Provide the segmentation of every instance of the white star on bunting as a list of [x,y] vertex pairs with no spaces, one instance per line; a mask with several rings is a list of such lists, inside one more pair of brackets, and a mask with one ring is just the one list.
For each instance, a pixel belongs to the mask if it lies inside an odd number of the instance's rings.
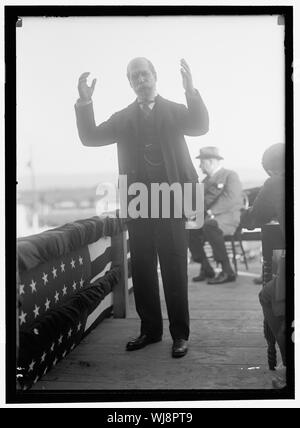
[[62,343],[63,335],[61,335],[58,340],[58,343],[61,344]]
[[64,283],[64,286],[62,290],[63,291],[63,295],[66,295],[67,293],[67,288]]
[[61,268],[61,272],[65,272],[65,264],[62,262],[60,266]]
[[44,376],[47,372],[48,368],[49,367],[46,367],[43,373]]
[[73,331],[71,328],[68,333],[68,337],[71,337]]
[[39,335],[39,333],[38,329],[34,328],[33,331],[35,335]]
[[45,358],[47,354],[46,355],[45,351],[41,357],[41,362],[44,362],[45,360]]
[[34,370],[33,369],[33,368],[35,364],[35,362],[33,359],[29,366],[29,371],[28,369],[29,372]]
[[36,376],[36,379],[35,377],[34,383],[36,383],[38,381],[39,377],[40,376]]
[[67,353],[65,350],[62,355],[63,359],[66,355]]
[[54,351],[55,343],[53,342],[51,346],[50,351],[53,352]]
[[58,359],[56,357],[53,362],[53,366],[55,366],[57,363]]
[[48,281],[47,276],[48,278],[48,274],[44,273],[43,274],[42,278],[44,282],[44,284],[45,286]]
[[72,267],[73,270],[75,267],[75,261],[72,259],[70,263]]
[[19,293],[20,295],[25,294],[25,293],[24,289],[25,285],[21,284],[19,286]]
[[82,325],[80,321],[77,327],[77,331],[80,331]]
[[76,282],[74,281],[72,286],[75,292],[76,288]]
[[57,276],[57,270],[54,266],[53,268],[52,273],[53,274],[53,278],[56,278]]
[[24,313],[22,309],[21,313],[20,317],[19,315],[20,323],[21,325],[26,322],[26,319],[25,319],[27,315],[27,313]]
[[80,255],[79,260],[80,265],[83,265],[83,259]]
[[81,277],[80,284],[80,288],[82,288],[84,283],[83,277],[82,279]]
[[35,304],[35,309],[33,311],[35,315],[35,319],[38,315],[39,317],[39,311],[40,307],[36,305]]
[[54,297],[55,299],[56,304],[59,300],[59,293],[58,294],[57,290]]
[[50,304],[50,300],[48,300],[48,297],[45,303],[46,311],[49,309]]
[[34,292],[36,292],[36,281],[35,283],[33,279],[32,278],[32,282],[29,284],[32,290],[32,294]]
[[73,343],[70,349],[73,350],[75,346],[75,343]]

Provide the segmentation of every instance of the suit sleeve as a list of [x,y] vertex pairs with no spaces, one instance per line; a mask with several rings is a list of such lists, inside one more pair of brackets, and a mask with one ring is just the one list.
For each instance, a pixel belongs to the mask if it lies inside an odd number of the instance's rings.
[[207,133],[209,129],[209,117],[207,109],[198,91],[194,94],[190,94],[186,93],[187,107],[183,105],[180,105],[179,116],[178,121],[180,124],[181,129],[184,135],[191,136],[198,136],[203,135]]
[[97,126],[95,122],[94,116],[93,105],[92,103],[81,105],[77,102],[75,105],[76,120],[79,136],[81,141],[83,145],[88,146],[103,146],[111,144],[117,142],[116,121],[116,114],[113,115],[106,121]]
[[266,180],[266,181],[254,201],[253,206],[248,213],[248,219],[254,226],[259,227],[277,217],[276,209],[274,199],[274,184],[270,178]]
[[232,207],[237,205],[241,201],[242,187],[240,180],[237,174],[233,171],[228,174],[225,184],[224,185],[223,190],[219,196],[213,201],[209,204],[207,204],[206,209],[210,209],[214,215],[222,214],[222,213],[230,211]]

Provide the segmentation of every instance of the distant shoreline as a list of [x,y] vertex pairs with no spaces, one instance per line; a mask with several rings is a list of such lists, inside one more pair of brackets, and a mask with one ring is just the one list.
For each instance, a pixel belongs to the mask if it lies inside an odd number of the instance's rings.
[[[118,173],[110,172],[104,172],[97,174],[80,174],[68,175],[60,174],[52,175],[48,174],[35,176],[35,182],[36,190],[64,189],[85,188],[91,188],[95,187],[100,183],[113,183],[117,185],[118,179]],[[239,175],[244,189],[262,186],[267,177],[264,171],[239,171],[237,168],[236,171]],[[17,191],[24,191],[32,189],[32,179],[30,175],[17,177]],[[203,177],[199,177],[200,181]]]

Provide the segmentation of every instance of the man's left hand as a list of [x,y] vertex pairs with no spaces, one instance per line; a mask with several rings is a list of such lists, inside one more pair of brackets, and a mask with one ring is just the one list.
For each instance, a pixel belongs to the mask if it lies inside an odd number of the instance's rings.
[[191,71],[189,66],[185,60],[186,59],[181,59],[180,61],[181,69],[180,69],[182,77],[183,85],[184,88],[186,92],[193,94],[195,93],[195,90],[193,84]]

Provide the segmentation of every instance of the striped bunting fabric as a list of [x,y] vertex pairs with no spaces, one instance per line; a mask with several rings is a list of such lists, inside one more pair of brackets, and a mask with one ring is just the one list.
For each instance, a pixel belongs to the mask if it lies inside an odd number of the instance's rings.
[[[72,350],[99,319],[105,313],[111,310],[112,300],[109,296],[114,285],[118,282],[120,273],[118,267],[111,267],[111,258],[112,252],[110,235],[101,236],[104,230],[109,230],[112,236],[121,232],[122,227],[117,219],[100,219],[99,217],[80,222],[79,227],[75,223],[73,229],[75,237],[71,234],[72,229],[71,224],[54,230],[57,233],[28,237],[18,246],[19,266],[18,300],[19,300],[18,319],[19,340],[17,378],[22,389],[28,389]],[[97,231],[96,239],[92,240],[92,231]],[[84,236],[85,225],[87,229],[87,236]],[[68,244],[68,239],[72,239],[72,245]],[[104,225],[100,222],[111,223]],[[74,245],[75,240],[78,246]]]

